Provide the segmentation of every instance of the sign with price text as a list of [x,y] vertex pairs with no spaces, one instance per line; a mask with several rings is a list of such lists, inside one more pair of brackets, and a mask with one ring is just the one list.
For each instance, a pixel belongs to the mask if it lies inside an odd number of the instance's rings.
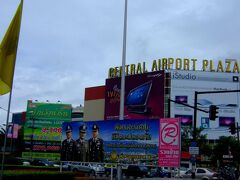
[[180,119],[178,118],[167,118],[165,119],[160,119],[159,148],[159,163],[158,161],[159,166],[168,167],[178,167],[180,166],[181,148],[181,132]]

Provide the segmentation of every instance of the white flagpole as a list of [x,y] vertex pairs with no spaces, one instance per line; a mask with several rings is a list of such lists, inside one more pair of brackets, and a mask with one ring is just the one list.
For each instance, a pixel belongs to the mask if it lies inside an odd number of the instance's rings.
[[125,4],[124,17],[124,22],[123,39],[123,45],[122,58],[122,62],[121,79],[121,84],[120,101],[120,111],[119,120],[124,120],[124,105],[125,89],[125,72],[126,56],[126,46],[127,30],[127,0],[125,0]]
[[[3,178],[3,167],[5,159],[6,146],[7,138],[8,129],[9,127],[8,128],[9,122],[10,108],[11,104],[12,90],[12,89],[11,87],[9,98],[8,107],[7,114],[6,127],[4,139],[3,153],[2,156],[1,171],[1,173],[0,180],[4,179]],[[15,64],[14,67],[15,69]],[[13,73],[14,75],[14,70]],[[13,85],[13,82],[12,83]]]
[[[3,180],[3,169],[4,169],[3,167],[5,159],[6,146],[7,136],[8,131],[9,119],[11,104],[12,92],[13,86],[13,82],[15,71],[15,67],[17,55],[17,50],[16,48],[16,53],[15,62],[13,68],[13,75],[11,84],[12,86],[10,92],[8,104],[7,118],[6,123],[6,130],[4,140],[4,144],[2,157],[1,170],[0,176],[0,180]],[[23,1],[25,0],[21,0],[22,4],[22,8],[23,6]],[[17,48],[18,48],[18,44],[19,40],[18,38],[17,44]],[[20,31],[18,32],[20,33]],[[20,36],[20,34],[18,35]]]

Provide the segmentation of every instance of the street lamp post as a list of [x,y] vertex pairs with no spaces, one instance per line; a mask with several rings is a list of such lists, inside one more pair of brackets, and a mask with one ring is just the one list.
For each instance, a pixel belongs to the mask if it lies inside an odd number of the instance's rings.
[[126,48],[127,32],[127,2],[129,1],[125,0],[124,17],[124,22],[123,39],[123,44],[122,57],[121,80],[121,84],[120,101],[120,105],[119,120],[123,120],[124,118],[124,105],[125,89],[125,72],[126,56]]
[[[124,120],[124,106],[125,88],[125,73],[126,55],[126,49],[127,31],[127,6],[128,2],[129,1],[125,0],[124,13],[124,22],[123,37],[123,41],[122,58],[122,63],[121,80],[121,84],[120,101],[119,119],[120,120]],[[121,165],[117,165],[117,179],[120,180],[122,179],[122,172]]]

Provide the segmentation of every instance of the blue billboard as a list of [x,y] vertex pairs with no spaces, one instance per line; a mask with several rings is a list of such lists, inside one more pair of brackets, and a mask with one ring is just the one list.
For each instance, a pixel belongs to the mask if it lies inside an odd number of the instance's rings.
[[62,137],[61,160],[66,161],[78,161],[101,162],[108,162],[129,163],[127,164],[136,163],[142,163],[157,164],[158,160],[159,134],[159,119],[153,120],[145,119],[147,120],[125,120],[121,121],[117,120],[102,121],[76,122],[67,122],[63,123],[62,128]]

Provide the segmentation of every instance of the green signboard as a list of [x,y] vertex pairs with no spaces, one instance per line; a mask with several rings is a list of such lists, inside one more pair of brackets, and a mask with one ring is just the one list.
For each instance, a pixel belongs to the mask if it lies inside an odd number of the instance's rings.
[[59,160],[60,158],[60,153],[54,153],[38,152],[23,152],[22,157],[27,158],[42,158],[52,160]]
[[24,145],[25,149],[22,155],[24,157],[38,158],[59,159],[59,151],[61,146],[62,124],[64,122],[71,122],[71,116],[72,108],[70,104],[52,103],[43,103],[28,101],[26,115],[26,121],[24,127]]
[[34,103],[30,101],[28,101],[28,103],[26,115],[26,122],[24,128],[24,140],[31,140],[52,141],[61,141],[62,127],[61,127],[63,122],[67,122],[71,121],[71,105],[67,104],[63,104],[43,103]]

